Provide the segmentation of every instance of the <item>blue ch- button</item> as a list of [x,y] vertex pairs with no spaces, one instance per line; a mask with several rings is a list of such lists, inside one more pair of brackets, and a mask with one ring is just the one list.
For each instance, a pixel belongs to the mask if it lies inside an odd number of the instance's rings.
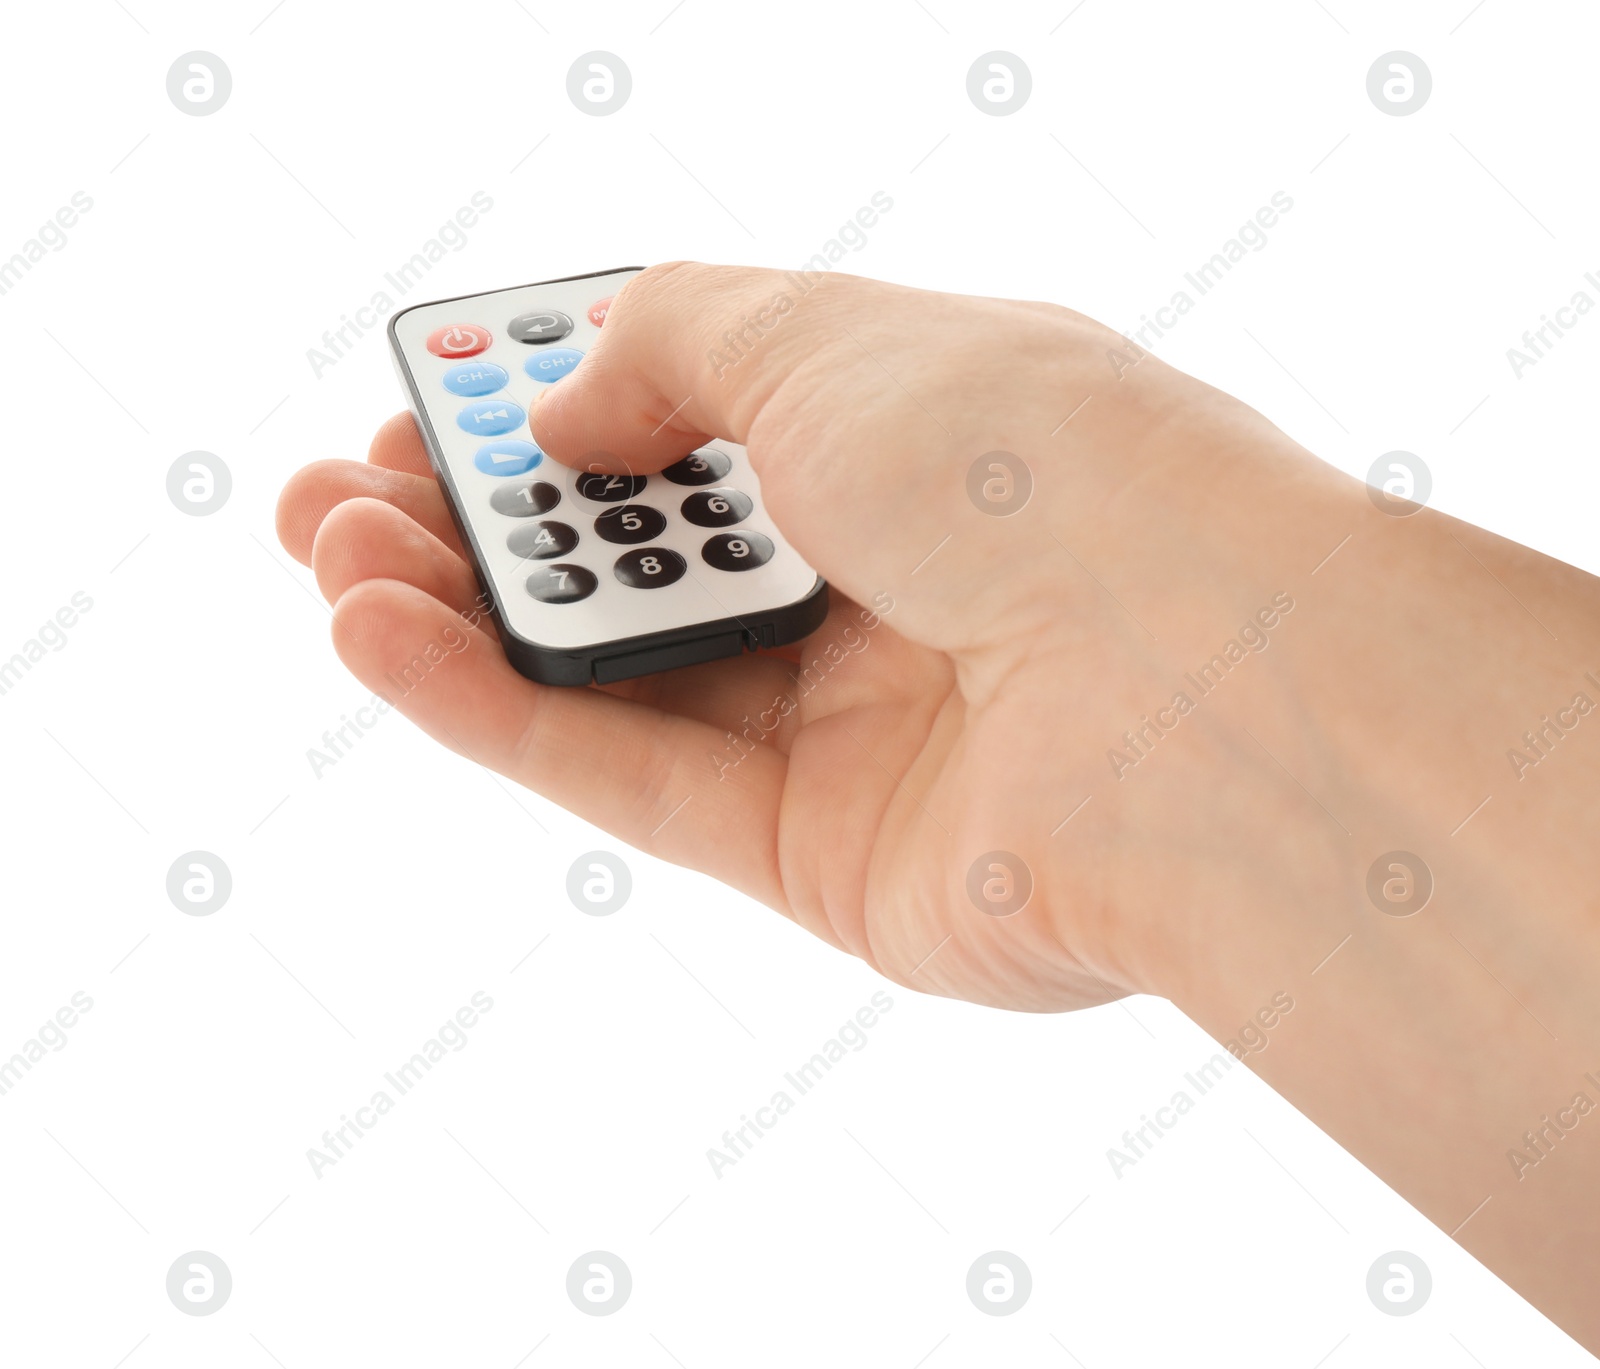
[[546,348],[529,355],[523,365],[527,375],[539,382],[553,382],[570,373],[583,357],[584,353],[573,348]]
[[537,466],[543,460],[543,452],[530,441],[507,439],[486,444],[478,450],[475,456],[475,466],[486,474],[498,476],[513,476],[523,474]]
[[480,402],[467,406],[458,415],[458,426],[466,432],[489,436],[495,436],[511,432],[522,426],[527,420],[526,412],[517,404],[503,399]]
[[444,387],[451,393],[463,397],[475,397],[491,394],[503,388],[508,380],[508,372],[500,366],[485,362],[467,362],[451,367],[442,378]]

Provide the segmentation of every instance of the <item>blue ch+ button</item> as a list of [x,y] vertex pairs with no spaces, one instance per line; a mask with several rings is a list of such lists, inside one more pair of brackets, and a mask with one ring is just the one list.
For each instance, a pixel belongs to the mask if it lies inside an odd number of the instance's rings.
[[481,435],[494,436],[512,432],[523,425],[527,418],[526,412],[516,404],[503,399],[481,402],[467,406],[459,413],[457,421],[460,428],[467,432]]
[[538,447],[528,441],[509,439],[486,444],[475,454],[475,466],[486,474],[498,476],[512,476],[524,474],[540,464],[544,456]]
[[584,353],[572,348],[546,348],[532,354],[525,360],[524,371],[534,380],[547,383],[555,381],[570,373],[583,357]]
[[446,371],[442,379],[444,387],[451,393],[463,397],[475,397],[491,394],[503,388],[508,380],[508,372],[498,365],[484,362],[467,362],[452,367]]

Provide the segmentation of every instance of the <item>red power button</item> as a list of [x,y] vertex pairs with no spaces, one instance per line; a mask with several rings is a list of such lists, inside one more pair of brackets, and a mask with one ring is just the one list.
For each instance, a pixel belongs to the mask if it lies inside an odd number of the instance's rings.
[[465,358],[481,353],[489,347],[492,339],[488,330],[475,325],[453,324],[439,329],[430,334],[426,341],[427,350],[434,355],[445,358]]

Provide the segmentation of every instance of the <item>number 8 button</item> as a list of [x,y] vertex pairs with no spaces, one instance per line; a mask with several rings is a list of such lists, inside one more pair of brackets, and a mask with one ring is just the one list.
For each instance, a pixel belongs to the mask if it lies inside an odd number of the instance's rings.
[[661,547],[647,547],[620,557],[614,565],[614,575],[624,585],[635,588],[652,588],[665,586],[677,582],[685,573],[688,567],[685,559],[676,552]]

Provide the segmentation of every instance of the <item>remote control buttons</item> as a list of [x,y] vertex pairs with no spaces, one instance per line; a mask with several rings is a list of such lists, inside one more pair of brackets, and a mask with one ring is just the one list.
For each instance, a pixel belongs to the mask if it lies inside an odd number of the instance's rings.
[[560,502],[560,491],[552,484],[542,481],[534,481],[521,484],[501,486],[494,491],[491,497],[491,507],[497,512],[510,517],[526,517],[544,514]]
[[526,411],[517,404],[502,399],[481,402],[467,406],[458,415],[457,421],[460,428],[469,433],[492,436],[508,433],[521,428],[527,421]]
[[593,303],[587,312],[588,319],[595,327],[601,327],[605,322],[613,297],[607,297]]
[[562,312],[550,310],[541,310],[522,314],[511,320],[507,326],[507,333],[513,340],[526,344],[542,344],[556,341],[570,334],[574,326],[571,318]]
[[702,558],[712,567],[727,571],[742,571],[756,568],[769,562],[774,552],[772,541],[758,533],[746,532],[736,535],[726,534],[708,539],[702,550]]
[[474,397],[492,394],[505,386],[509,378],[508,372],[503,368],[492,363],[470,362],[450,368],[443,377],[443,385],[450,393],[464,397]]
[[583,352],[570,348],[552,348],[530,354],[524,364],[525,373],[536,381],[548,383],[558,380],[572,371],[583,357]]
[[427,350],[434,355],[448,359],[474,356],[487,349],[493,339],[488,330],[475,325],[451,324],[436,330],[427,337],[426,344]]
[[752,501],[748,496],[737,490],[725,489],[694,494],[684,500],[680,512],[688,522],[701,527],[727,527],[742,521],[752,511]]
[[663,476],[677,485],[696,486],[713,484],[725,479],[731,470],[731,461],[725,454],[714,449],[704,449],[693,453],[663,470]]
[[546,560],[569,553],[578,542],[577,532],[568,524],[553,520],[547,520],[517,527],[507,536],[507,546],[514,554],[527,559]]
[[618,559],[614,567],[614,575],[624,585],[635,588],[654,588],[669,585],[682,578],[688,568],[684,558],[676,552],[661,547],[649,547],[626,554]]
[[541,602],[552,604],[565,604],[583,600],[594,592],[598,584],[596,576],[590,570],[578,565],[564,563],[539,567],[527,578],[526,587],[529,594]]
[[619,503],[641,494],[647,483],[647,478],[640,476],[627,476],[599,473],[586,473],[577,478],[575,488],[579,495],[594,502],[609,503]]
[[666,518],[660,511],[644,505],[627,504],[606,511],[595,520],[595,530],[605,541],[621,544],[636,544],[650,541],[659,536],[666,529]]
[[486,444],[477,451],[474,460],[477,469],[487,474],[497,476],[512,476],[524,474],[539,465],[543,458],[543,453],[533,443],[523,440],[507,439]]

